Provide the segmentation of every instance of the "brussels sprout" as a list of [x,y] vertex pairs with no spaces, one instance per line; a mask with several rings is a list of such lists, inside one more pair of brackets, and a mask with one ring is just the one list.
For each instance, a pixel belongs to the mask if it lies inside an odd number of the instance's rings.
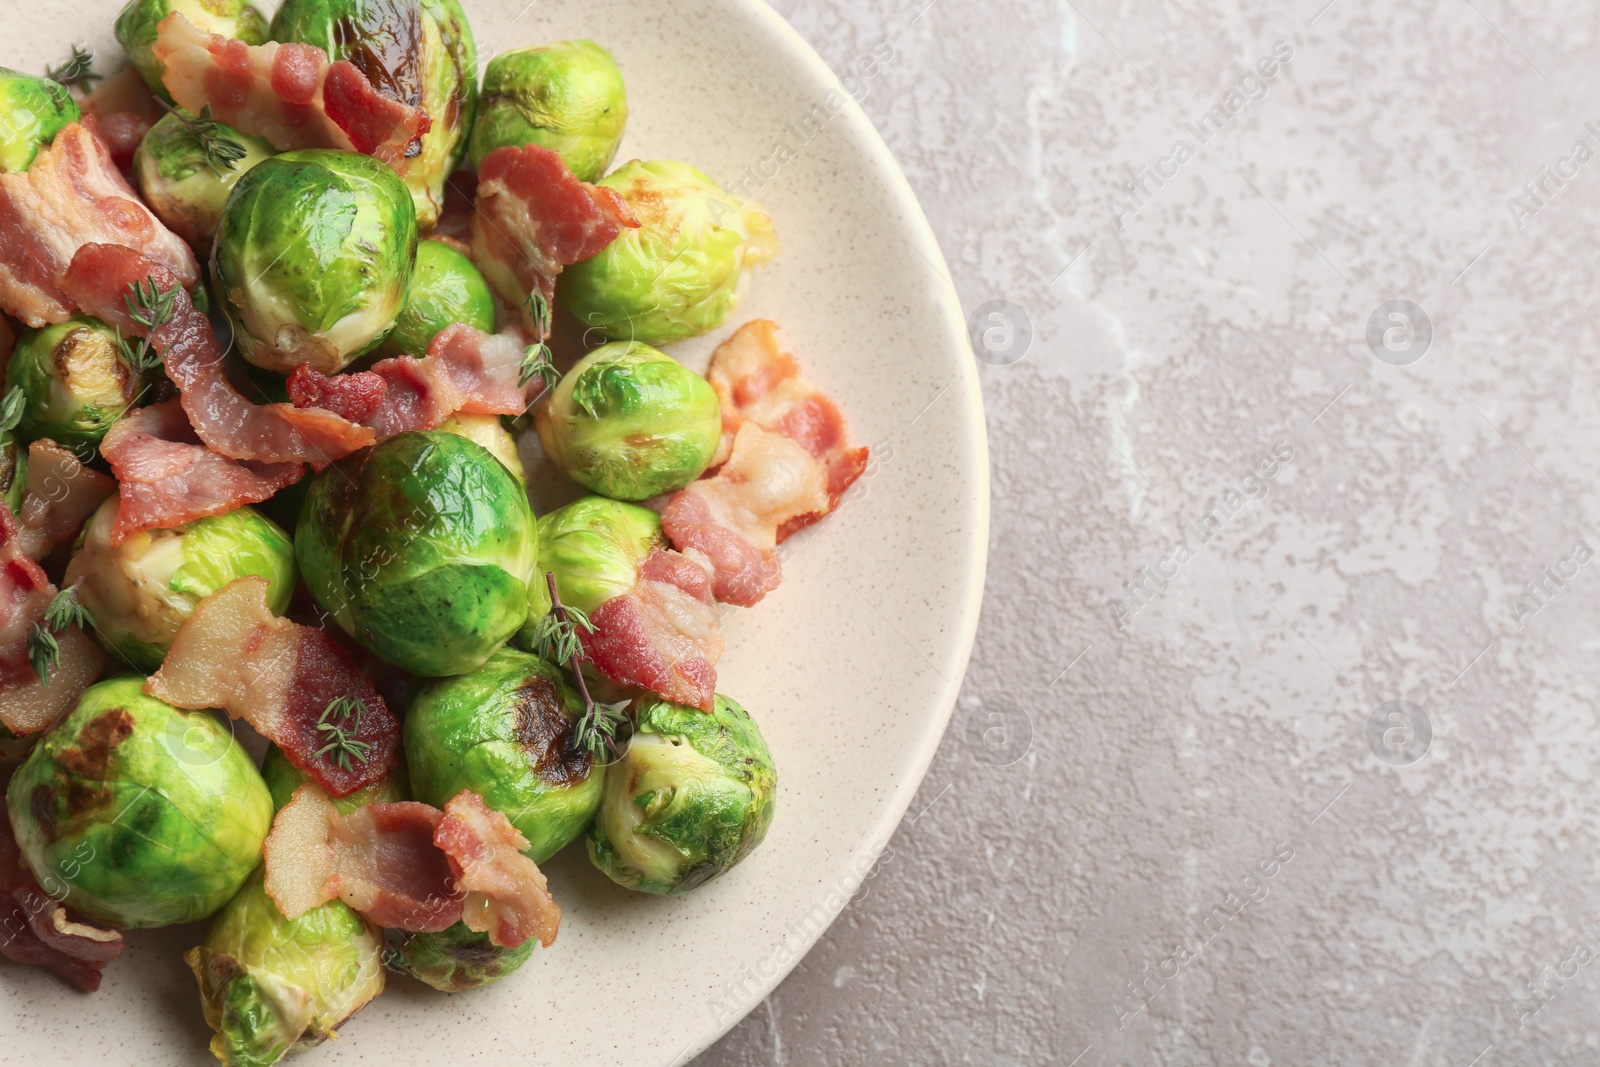
[[139,188],[147,205],[169,227],[194,246],[208,251],[229,193],[246,172],[275,153],[273,146],[262,138],[245,135],[215,120],[206,137],[231,141],[243,154],[226,165],[202,146],[194,118],[185,111],[165,114],[150,130],[135,153],[134,168]]
[[170,104],[172,100],[162,81],[165,66],[153,54],[158,24],[174,11],[181,13],[187,20],[203,31],[241,40],[254,46],[267,41],[267,20],[257,9],[242,0],[130,0],[116,20],[115,35],[125,50],[130,61],[152,92]]
[[470,154],[473,166],[478,168],[487,154],[500,146],[536,144],[557,152],[570,171],[583,182],[598,182],[610,164],[621,140],[628,112],[622,74],[610,52],[594,42],[580,39],[512,50],[495,55],[486,68],[478,118],[472,132]]
[[142,692],[143,676],[125,676],[90,686],[67,718],[43,737],[13,777],[6,797],[16,841],[33,872],[57,872],[66,887],[65,904],[93,918],[132,928],[158,927],[206,918],[233,897],[259,862],[273,814],[271,799],[252,761],[212,713],[180,711]]
[[439,430],[459,435],[478,444],[488,451],[506,467],[519,482],[526,483],[526,475],[518,453],[516,441],[506,429],[497,416],[487,415],[476,415],[458,412],[439,426]]
[[772,819],[777,774],[766,744],[749,714],[737,702],[718,694],[712,714],[649,697],[639,707],[632,740],[623,758],[606,769],[604,796],[586,842],[591,861],[612,880],[627,888],[658,894],[685,892],[725,872],[746,857],[763,840]]
[[[411,799],[406,769],[403,764],[383,778],[367,785],[344,797],[329,799],[341,814],[347,814],[371,803],[392,803]],[[286,805],[300,785],[312,780],[306,773],[293,765],[277,745],[269,743],[261,769],[261,773],[275,807],[279,809]]]
[[387,931],[385,962],[390,969],[412,976],[441,992],[458,992],[477,988],[499,980],[519,968],[540,944],[536,938],[530,938],[516,949],[493,945],[486,932],[476,932],[459,922],[441,932],[416,934],[395,930]]
[[334,1034],[335,1029],[383,991],[385,983],[381,935],[341,900],[318,905],[292,921],[285,918],[264,888],[263,870],[260,866],[212,921],[202,944],[183,955],[198,981],[206,1021],[216,1032],[210,1047],[216,1059],[231,1067],[268,1067],[292,1050],[315,1046]]
[[0,115],[4,115],[4,121],[0,121],[0,173],[15,173],[25,171],[31,166],[40,148],[51,143],[58,131],[81,118],[81,111],[66,87],[50,79],[36,77],[0,66]]
[[580,835],[591,820],[600,799],[602,781],[588,752],[571,744],[573,726],[584,711],[581,701],[563,680],[561,670],[539,657],[503,648],[473,673],[432,683],[418,691],[407,710],[404,743],[415,799],[439,807],[466,788],[478,793],[493,808],[505,814],[529,842],[528,855],[539,864]]
[[14,514],[19,514],[25,491],[28,454],[25,444],[11,431],[0,431],[0,501]]
[[769,216],[753,203],[728,196],[711,178],[686,163],[667,161],[632,161],[598,183],[618,191],[642,225],[625,231],[597,256],[564,269],[557,283],[557,297],[580,322],[612,339],[661,344],[702,334],[720,326],[738,303],[748,282],[748,268],[771,261],[777,254],[777,237]]
[[224,206],[211,259],[218,291],[245,359],[265,369],[287,374],[302,362],[330,375],[381,342],[397,320],[408,296],[416,255],[416,219],[410,196],[392,169],[370,156],[312,148],[284,153],[258,163],[238,180]]
[[131,533],[119,545],[112,545],[111,534],[119,504],[114,495],[91,516],[65,574],[67,583],[77,585],[80,602],[89,610],[102,645],[140,671],[154,671],[160,664],[180,628],[203,598],[241,577],[258,576],[268,581],[267,606],[278,615],[287,609],[295,584],[294,546],[283,530],[248,505],[221,515],[204,517],[172,529],[156,529]]
[[418,224],[426,230],[437,220],[443,203],[445,181],[464,158],[478,103],[477,56],[473,34],[458,0],[286,0],[271,21],[272,39],[305,42],[324,49],[335,59],[349,59],[381,93],[423,109],[433,122],[421,139],[419,153],[407,159],[405,182],[414,197]]
[[49,437],[87,461],[111,426],[137,398],[145,377],[131,369],[120,353],[115,330],[96,319],[78,315],[65,322],[23,332],[6,370],[6,385],[21,388],[27,400],[16,432],[25,440]]
[[622,500],[639,501],[681,488],[703,473],[717,449],[722,433],[720,403],[713,389],[705,380],[655,348],[635,342],[613,342],[596,348],[563,377],[548,402],[536,408],[535,421],[540,442],[552,461],[576,482],[595,492]]
[[296,555],[307,587],[340,626],[379,657],[414,674],[431,677],[462,674],[477,668],[525,622],[529,577],[537,557],[536,528],[524,487],[489,451],[461,436],[436,430],[400,433],[318,475],[308,492],[296,531]]
[[420,240],[417,246],[415,269],[408,299],[395,326],[379,349],[382,354],[422,356],[426,353],[436,334],[454,323],[464,323],[487,333],[494,331],[495,307],[488,284],[471,260],[450,246],[435,240]]
[[539,554],[538,571],[554,573],[562,604],[590,613],[614,597],[628,593],[636,584],[639,565],[654,547],[663,542],[659,516],[648,508],[590,495],[540,517],[538,522]]

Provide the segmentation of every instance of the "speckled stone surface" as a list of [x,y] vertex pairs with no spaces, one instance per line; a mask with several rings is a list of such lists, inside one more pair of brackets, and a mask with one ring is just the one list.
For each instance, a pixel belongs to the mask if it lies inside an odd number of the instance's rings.
[[779,0],[778,7],[842,76],[885,41],[894,51],[861,99],[926,207],[969,313],[994,300],[1020,308],[979,333],[994,479],[990,571],[977,651],[950,731],[902,829],[857,897],[801,966],[698,1064],[1226,1065],[1397,1064],[1449,1067],[1600,1063],[1597,722],[1600,523],[1596,247],[1600,240],[1599,11],[1575,2],[1316,0],[1188,3]]

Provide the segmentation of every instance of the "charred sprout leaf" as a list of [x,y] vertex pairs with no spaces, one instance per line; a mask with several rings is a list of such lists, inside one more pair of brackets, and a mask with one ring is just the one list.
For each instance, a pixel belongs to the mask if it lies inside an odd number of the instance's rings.
[[48,685],[49,677],[58,663],[60,650],[56,635],[74,626],[87,628],[93,624],[88,612],[78,601],[76,588],[69,586],[58,593],[32,628],[27,643],[27,654],[31,664],[42,685]]
[[247,157],[249,149],[230,135],[229,128],[212,118],[210,104],[204,105],[198,115],[191,118],[162,101],[157,101],[181,123],[203,155],[207,164],[220,179],[226,177],[225,172],[234,170],[240,161]]
[[73,44],[71,58],[58,66],[47,67],[46,77],[64,86],[81,88],[87,91],[92,88],[95,82],[105,77],[93,71],[94,52],[81,44]]
[[88,461],[106,433],[138,396],[144,377],[124,359],[116,330],[97,319],[79,313],[62,322],[24,331],[18,338],[5,374],[7,384],[21,389],[26,399],[16,433],[27,441],[48,438]]
[[328,742],[314,754],[318,758],[331,754],[332,760],[345,770],[351,769],[351,759],[366,764],[371,744],[358,740],[353,736],[359,731],[361,720],[367,709],[361,699],[347,696],[331,701],[319,718],[317,730],[329,736]]
[[0,434],[8,433],[16,429],[22,418],[26,404],[26,394],[23,388],[19,385],[11,387],[0,401]]

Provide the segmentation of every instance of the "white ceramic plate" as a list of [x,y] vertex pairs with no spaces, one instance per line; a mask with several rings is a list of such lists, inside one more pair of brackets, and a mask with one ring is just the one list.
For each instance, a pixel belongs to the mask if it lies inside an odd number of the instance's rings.
[[[732,873],[680,899],[658,899],[617,889],[573,846],[545,866],[565,914],[558,942],[511,977],[482,991],[448,997],[400,979],[328,1044],[302,1056],[305,1063],[506,1063],[651,1067],[685,1062],[724,1032],[781,980],[848,900],[899,822],[940,740],[966,665],[979,608],[987,535],[987,464],[980,397],[959,307],[928,224],[884,144],[823,62],[778,15],[756,0],[464,0],[482,53],[572,37],[593,37],[613,50],[626,76],[631,115],[619,158],[684,158],[730,186],[752,174],[748,190],[775,218],[784,249],[726,328],[671,350],[696,369],[735,325],[755,316],[774,318],[808,374],[842,403],[854,439],[873,446],[873,464],[840,512],[791,543],[782,586],[754,609],[729,612],[719,687],[749,707],[771,745],[781,776],[776,819],[764,846]],[[40,972],[0,962],[0,1063],[197,1064],[210,1061],[194,980],[179,957],[203,927],[137,933],[94,996],[60,990]],[[0,64],[36,72],[87,40],[107,70],[121,59],[110,28],[122,0],[74,0],[46,5],[8,3],[0,17]]]

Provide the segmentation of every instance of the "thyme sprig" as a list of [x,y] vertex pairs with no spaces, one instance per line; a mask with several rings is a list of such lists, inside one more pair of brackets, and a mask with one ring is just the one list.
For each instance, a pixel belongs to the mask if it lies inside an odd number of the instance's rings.
[[359,732],[361,720],[367,709],[360,697],[346,696],[330,701],[318,720],[317,731],[328,735],[329,741],[313,755],[315,759],[331,754],[332,761],[346,771],[351,769],[353,759],[363,764],[367,763],[372,743],[356,739],[355,734]]
[[68,87],[79,87],[87,92],[93,88],[93,83],[103,79],[103,75],[93,72],[94,51],[81,44],[73,44],[71,57],[61,65],[47,67],[46,78]]
[[560,379],[560,374],[553,364],[551,351],[546,341],[550,331],[550,307],[548,298],[536,288],[527,298],[526,303],[533,322],[533,330],[536,340],[525,351],[520,369],[519,384],[525,385],[536,375],[545,383],[541,395],[548,395]]
[[154,348],[151,338],[156,329],[170,321],[174,314],[178,286],[164,291],[160,289],[153,277],[147,276],[144,282],[134,281],[128,285],[128,292],[124,294],[124,302],[129,318],[148,329],[146,336],[138,339],[137,345],[122,336],[119,328],[117,332],[117,344],[123,359],[134,371],[146,371],[160,364],[162,356]]
[[575,724],[569,742],[574,751],[586,752],[593,759],[601,759],[608,751],[615,760],[623,755],[616,742],[618,728],[631,720],[625,711],[626,701],[610,704],[597,704],[589,692],[581,666],[586,657],[578,631],[593,633],[596,628],[582,610],[562,605],[554,573],[547,571],[545,575],[552,607],[536,626],[533,644],[538,654],[570,669],[585,709]]
[[57,593],[38,621],[33,624],[26,645],[27,656],[41,685],[48,685],[50,677],[59,664],[60,648],[57,635],[74,626],[82,628],[93,625],[89,611],[78,601],[76,586],[70,586]]
[[182,124],[203,156],[207,164],[219,179],[225,179],[248,154],[246,147],[234,138],[226,126],[213,118],[209,104],[203,105],[197,116],[190,116],[158,99],[159,103]]

